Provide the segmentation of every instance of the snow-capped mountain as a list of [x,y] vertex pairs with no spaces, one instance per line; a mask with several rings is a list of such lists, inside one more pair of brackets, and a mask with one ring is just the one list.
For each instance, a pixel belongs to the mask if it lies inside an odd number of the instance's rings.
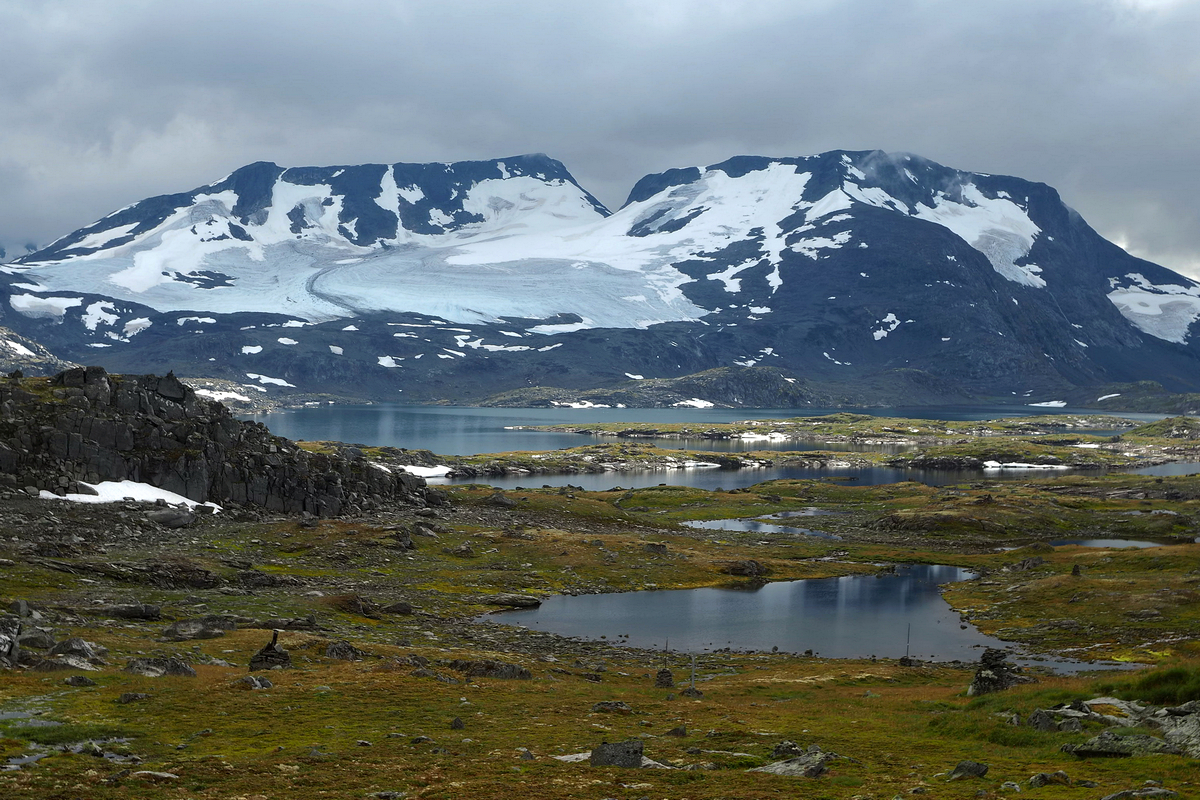
[[961,172],[912,155],[836,151],[804,158],[739,157],[705,168],[675,169],[640,180],[621,209],[612,214],[576,182],[561,163],[540,155],[481,162],[288,168],[260,162],[191,192],[148,199],[112,214],[0,269],[7,325],[71,358],[118,368],[156,368],[328,391],[345,384],[372,396],[467,400],[528,385],[585,387],[690,374],[719,366],[773,366],[794,383],[844,386],[903,370],[905,386],[923,374],[933,394],[950,386],[974,393],[1030,397],[1065,387],[1153,378],[1175,389],[1200,389],[1200,352],[1189,337],[1200,310],[1200,283],[1129,255],[1096,234],[1050,187],[1016,178]]

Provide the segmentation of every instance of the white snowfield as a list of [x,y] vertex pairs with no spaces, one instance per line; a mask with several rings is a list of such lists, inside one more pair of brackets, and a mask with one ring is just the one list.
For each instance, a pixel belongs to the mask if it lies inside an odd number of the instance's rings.
[[83,503],[103,503],[120,502],[128,498],[138,501],[152,503],[160,499],[171,505],[186,505],[189,509],[201,505],[213,508],[219,512],[222,507],[212,502],[202,504],[183,496],[148,484],[125,480],[127,481],[107,481],[94,484],[82,484],[96,491],[96,495],[84,494],[68,494],[60,496],[43,489],[38,495],[44,499],[58,499]]
[[[668,321],[694,321],[716,312],[693,304],[680,289],[694,280],[714,280],[731,299],[749,303],[753,313],[771,313],[767,294],[746,298],[745,271],[765,265],[768,294],[814,268],[835,249],[866,247],[854,231],[855,210],[868,205],[942,226],[984,255],[995,271],[1016,284],[1035,289],[1047,287],[1047,276],[1027,258],[1042,231],[1025,210],[1028,200],[1001,192],[989,197],[964,173],[960,185],[935,193],[930,202],[911,205],[870,184],[869,167],[847,154],[841,158],[841,184],[819,197],[804,197],[813,177],[800,166],[775,161],[734,178],[723,170],[701,168],[698,180],[665,189],[606,217],[579,187],[565,180],[509,175],[473,183],[455,202],[484,221],[453,228],[448,214],[433,208],[428,223],[447,228],[441,233],[416,233],[401,226],[395,238],[367,246],[353,244],[359,220],[340,221],[344,198],[326,184],[302,185],[278,178],[263,217],[244,225],[231,214],[240,197],[232,189],[204,194],[125,244],[114,244],[133,232],[133,224],[102,231],[103,219],[75,247],[101,249],[60,261],[16,267],[29,282],[8,301],[17,313],[60,320],[83,304],[81,292],[147,305],[162,312],[225,313],[240,311],[287,313],[303,324],[385,311],[418,313],[463,324],[575,314],[582,322],[539,325],[528,330],[547,335],[588,328],[641,328]],[[1132,324],[1150,335],[1181,343],[1200,314],[1200,285],[1155,286],[1132,274],[1127,285],[1114,286],[1109,298]],[[374,203],[397,216],[425,198],[420,187],[400,185],[392,168],[385,170]],[[733,265],[721,259],[707,276],[691,278],[675,266],[683,262],[718,262],[715,254],[735,242],[759,239],[757,252]],[[119,325],[113,303],[94,303],[85,311],[89,328]],[[523,349],[473,339],[462,345],[490,351]],[[897,323],[885,317],[871,333],[878,342],[892,332]],[[212,317],[191,316],[186,321],[209,324]],[[124,338],[145,328],[125,325]],[[305,226],[298,234],[292,230],[298,214]]]
[[1191,324],[1200,318],[1200,283],[1183,278],[1190,285],[1154,285],[1139,273],[1129,273],[1125,277],[1129,283],[1123,287],[1117,279],[1109,279],[1113,289],[1108,296],[1123,316],[1141,331],[1161,339],[1182,344],[1186,342]]

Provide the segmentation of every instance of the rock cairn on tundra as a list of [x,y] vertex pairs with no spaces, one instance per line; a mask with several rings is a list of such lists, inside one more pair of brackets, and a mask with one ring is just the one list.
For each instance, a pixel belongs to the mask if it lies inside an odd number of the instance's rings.
[[150,484],[197,501],[257,506],[275,512],[306,513],[324,517],[375,510],[399,503],[423,505],[440,502],[441,492],[427,488],[422,478],[377,467],[363,457],[349,458],[305,452],[290,441],[271,434],[262,424],[237,420],[222,404],[203,399],[172,375],[109,375],[100,366],[65,370],[51,378],[48,386],[11,377],[0,379],[0,488],[46,490],[59,494],[90,491],[79,484],[126,480]]

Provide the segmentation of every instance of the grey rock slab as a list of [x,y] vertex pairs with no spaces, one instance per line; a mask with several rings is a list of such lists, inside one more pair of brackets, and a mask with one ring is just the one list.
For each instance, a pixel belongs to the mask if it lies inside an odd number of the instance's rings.
[[1065,744],[1060,749],[1064,752],[1071,753],[1081,758],[1096,757],[1124,757],[1157,754],[1166,754],[1181,755],[1183,751],[1176,745],[1159,738],[1143,734],[1123,735],[1106,731],[1082,744]]
[[787,776],[816,778],[828,771],[828,763],[839,756],[834,753],[823,751],[819,746],[813,745],[801,755],[773,763],[746,771],[751,772],[761,772]]
[[978,762],[970,760],[964,760],[959,762],[951,772],[947,778],[948,781],[952,781],[970,778],[981,778],[985,776],[989,769],[988,765]]

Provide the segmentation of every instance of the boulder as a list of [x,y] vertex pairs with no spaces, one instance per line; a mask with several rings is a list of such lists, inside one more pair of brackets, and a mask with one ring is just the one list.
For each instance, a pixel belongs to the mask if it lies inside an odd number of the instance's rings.
[[36,672],[82,671],[96,671],[100,668],[81,656],[70,655],[62,655],[38,659],[34,659],[31,664],[32,670]]
[[1137,800],[1141,798],[1156,798],[1160,800],[1167,800],[1180,797],[1177,792],[1159,787],[1144,787],[1142,788],[1125,790],[1110,794],[1102,798],[1102,800]]
[[20,651],[19,639],[22,628],[20,618],[12,614],[2,614],[0,618],[0,667],[14,667],[19,663]]
[[190,526],[196,522],[197,516],[194,512],[185,506],[177,507],[168,507],[147,512],[145,516],[151,521],[168,528],[181,528]]
[[592,707],[592,711],[598,713],[615,713],[625,715],[633,714],[633,710],[629,705],[622,701],[601,701],[596,703]]
[[1067,774],[1060,770],[1052,773],[1038,773],[1030,777],[1028,783],[1031,788],[1038,788],[1050,785],[1058,785],[1071,786],[1071,780]]
[[155,678],[167,676],[197,677],[197,673],[189,664],[175,657],[132,658],[127,664],[124,671],[132,674]]
[[1061,747],[1061,751],[1073,754],[1081,758],[1096,757],[1125,757],[1158,754],[1168,754],[1181,755],[1183,751],[1179,746],[1155,737],[1143,734],[1116,734],[1110,731],[1106,731],[1081,744],[1066,744]]
[[18,641],[21,647],[42,650],[47,650],[55,646],[55,640],[51,632],[43,628],[31,628],[19,634]]
[[772,754],[772,758],[779,760],[792,758],[803,755],[805,751],[797,744],[790,740],[783,740],[774,747]]
[[589,759],[590,766],[614,766],[626,768],[642,768],[644,744],[641,739],[629,739],[624,741],[615,743],[603,743],[592,750]]
[[225,635],[227,631],[237,630],[237,624],[233,617],[221,615],[210,615],[199,618],[180,620],[172,624],[163,631],[162,638],[168,641],[182,641],[217,638]]
[[447,665],[450,669],[464,674],[468,677],[528,680],[532,678],[531,672],[526,668],[519,665],[489,659],[485,660],[451,660]]
[[343,640],[338,640],[329,644],[326,648],[325,653],[326,657],[340,660],[353,661],[362,661],[366,654],[347,641]]
[[1036,709],[1026,720],[1026,725],[1040,731],[1052,731],[1057,729],[1057,724],[1053,717],[1046,711],[1042,709]]
[[1174,726],[1165,732],[1165,736],[1168,742],[1179,748],[1188,756],[1192,758],[1200,758],[1200,710],[1180,719]]
[[161,607],[157,605],[133,603],[102,606],[97,608],[87,609],[87,613],[118,619],[147,620],[151,621],[161,619]]
[[49,651],[49,656],[70,656],[83,659],[94,665],[104,665],[103,659],[108,653],[107,649],[78,637],[71,637],[53,646]]
[[398,601],[379,608],[380,613],[402,615],[413,615],[414,609],[410,603],[403,601]]
[[947,778],[948,781],[952,781],[970,778],[983,778],[987,773],[989,769],[988,765],[970,760],[964,760],[959,762],[951,772]]

